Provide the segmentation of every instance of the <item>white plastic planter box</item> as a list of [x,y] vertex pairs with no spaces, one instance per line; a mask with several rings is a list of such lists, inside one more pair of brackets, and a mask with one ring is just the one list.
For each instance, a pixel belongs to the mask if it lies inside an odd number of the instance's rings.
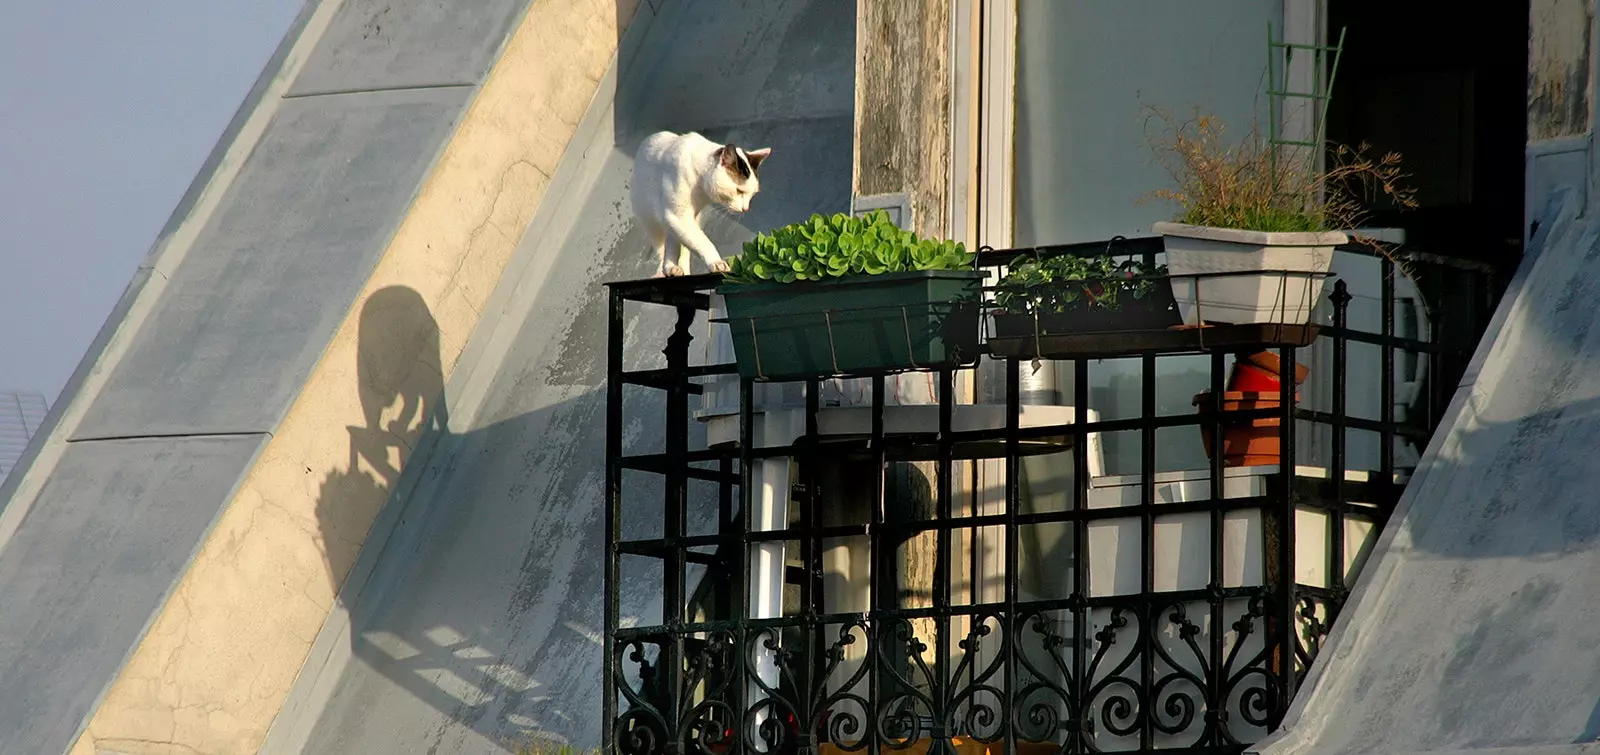
[[[1349,241],[1342,232],[1261,232],[1164,222],[1154,223],[1153,231],[1162,235],[1174,296],[1185,324],[1198,325],[1202,320],[1215,323],[1238,324],[1271,323],[1291,325],[1306,324],[1319,300],[1335,247]],[[1199,278],[1183,276],[1262,270],[1259,275],[1239,275]]]

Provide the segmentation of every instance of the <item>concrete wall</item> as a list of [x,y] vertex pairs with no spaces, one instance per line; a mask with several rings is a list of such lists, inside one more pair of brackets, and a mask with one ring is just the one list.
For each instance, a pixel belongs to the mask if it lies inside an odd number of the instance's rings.
[[[633,150],[644,135],[658,129],[695,129],[714,139],[774,147],[749,214],[707,214],[711,240],[730,252],[754,233],[817,213],[848,210],[851,180],[853,0],[697,0],[644,5],[554,177],[552,192],[528,225],[482,321],[444,389],[450,426],[429,436],[399,483],[399,496],[382,515],[395,529],[381,550],[369,541],[340,596],[341,608],[318,635],[311,657],[263,753],[445,753],[488,755],[532,739],[592,748],[600,740],[605,378],[607,297],[601,282],[648,277],[654,260],[626,204]],[[656,363],[672,316],[629,306],[626,332],[632,369]],[[643,453],[663,443],[660,394],[629,391],[628,450]],[[661,586],[637,575],[623,584],[624,621],[660,611]],[[651,502],[647,475],[628,476],[629,495],[643,506]],[[705,332],[702,320],[690,349],[700,355]]]
[[0,752],[247,753],[259,747],[378,512],[425,428],[437,421],[442,390],[635,10],[633,0],[495,0],[467,5],[329,0],[309,3],[52,414],[49,438],[5,488],[6,511],[0,517],[0,600],[6,601],[0,668],[8,683],[0,702]]

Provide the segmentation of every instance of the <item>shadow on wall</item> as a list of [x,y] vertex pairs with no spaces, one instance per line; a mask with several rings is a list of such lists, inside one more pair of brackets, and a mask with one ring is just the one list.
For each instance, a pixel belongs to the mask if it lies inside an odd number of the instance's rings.
[[349,454],[346,469],[330,471],[324,480],[316,509],[330,575],[337,593],[356,558],[377,508],[393,494],[401,472],[400,459],[414,448],[425,432],[446,427],[438,325],[424,300],[414,289],[394,285],[373,293],[362,306],[359,322],[357,378],[365,425],[349,428]]
[[[1563,223],[1549,238],[1517,301],[1502,302],[1511,309],[1493,358],[1488,361],[1451,446],[1440,446],[1425,476],[1412,482],[1407,494],[1414,502],[1403,523],[1397,518],[1387,526],[1407,526],[1407,536],[1393,541],[1402,569],[1384,581],[1385,600],[1408,608],[1376,608],[1392,620],[1364,652],[1384,665],[1364,680],[1405,678],[1408,688],[1449,690],[1407,709],[1405,725],[1415,742],[1440,749],[1482,748],[1593,741],[1600,718],[1600,668],[1564,660],[1593,647],[1595,631],[1586,618],[1597,584],[1595,564],[1600,558],[1600,510],[1593,491],[1600,489],[1600,467],[1592,463],[1593,449],[1600,446],[1600,329],[1591,306],[1600,284],[1600,232],[1586,222]],[[1406,749],[1423,745],[1388,740],[1398,723],[1383,723],[1350,732],[1343,748]],[[1418,643],[1414,632],[1425,625],[1428,642]]]
[[[416,751],[487,753],[510,750],[533,739],[592,748],[600,739],[607,300],[601,281],[646,278],[655,266],[642,232],[632,227],[626,174],[639,138],[657,129],[697,130],[713,139],[774,146],[774,159],[763,171],[763,192],[745,216],[708,215],[705,230],[726,255],[759,229],[848,208],[852,134],[854,3],[849,0],[801,0],[784,4],[745,0],[617,0],[619,19],[636,9],[649,34],[619,63],[614,132],[593,135],[581,158],[594,183],[565,187],[574,225],[559,236],[522,242],[552,256],[519,320],[502,325],[517,332],[468,431],[451,432],[445,422],[437,327],[420,297],[408,289],[385,289],[362,310],[360,341],[363,427],[350,428],[350,454],[344,468],[326,473],[319,510],[331,571],[342,583],[357,555],[352,543],[366,534],[348,532],[349,508],[387,500],[403,517],[363,587],[348,587],[353,657],[310,735],[305,753]],[[627,326],[632,370],[652,366],[671,324],[670,315],[631,308]],[[660,580],[630,579],[623,587],[624,616],[660,614]],[[658,452],[665,441],[658,418],[631,426],[628,453]],[[660,418],[665,403],[655,390],[630,395],[629,417]],[[395,461],[400,450],[433,447],[402,475]],[[628,498],[659,507],[660,497],[641,490]],[[703,319],[690,353],[702,350]]]
[[[450,434],[441,367],[439,327],[426,303],[414,289],[396,285],[374,293],[363,305],[359,319],[357,379],[365,424],[349,427],[349,456],[345,468],[328,471],[322,483],[317,509],[329,573],[337,588],[345,583],[378,505],[404,506],[415,474],[402,477],[401,457],[422,444],[453,449],[529,448],[529,440],[569,413],[597,417],[603,409],[604,392],[597,386],[571,401],[463,434]],[[540,701],[533,670],[558,665],[563,654],[571,655],[573,638],[583,645],[598,641],[589,634],[569,629],[562,633],[579,637],[548,637],[534,657],[517,663],[509,638],[520,634],[477,625],[449,611],[428,611],[421,625],[394,616],[393,604],[417,598],[409,593],[385,596],[362,595],[358,585],[338,591],[340,603],[350,614],[352,656],[455,725],[482,738],[476,741],[488,749],[511,751],[550,731],[581,730],[589,721],[535,719],[529,706]],[[507,570],[474,576],[471,544],[490,550],[500,547],[461,533],[493,508],[473,505],[491,495],[458,478],[440,486],[456,494],[427,508],[413,528],[420,547],[439,548],[454,554],[441,574],[415,575],[416,558],[391,542],[379,567],[410,578],[455,584],[462,593],[480,592],[503,603],[506,591],[525,603],[543,598],[545,575]],[[529,501],[528,516],[496,522],[512,541],[539,542],[543,539],[529,520],[552,516],[545,505]],[[596,600],[566,607],[568,627],[598,627],[601,623]],[[306,753],[347,751],[344,743],[314,736]],[[466,732],[438,730],[434,747],[446,746]],[[575,546],[590,550],[602,548],[596,527],[593,536],[575,540]],[[341,696],[324,715],[350,717],[338,708],[354,701]],[[564,480],[563,486],[600,486],[599,478]],[[495,589],[500,579],[523,582],[517,589]],[[576,587],[599,592],[598,573],[591,584]],[[355,737],[370,742],[371,734],[363,731]],[[579,479],[589,470],[575,469]],[[351,735],[341,730],[332,739]]]
[[[508,433],[519,435],[542,423],[539,417],[525,415],[464,436],[450,437],[437,321],[421,294],[406,286],[392,286],[374,293],[363,305],[359,318],[357,378],[364,425],[348,427],[349,451],[345,468],[329,470],[322,481],[316,509],[328,572],[341,605],[350,615],[351,655],[442,716],[484,737],[498,749],[512,750],[533,733],[573,727],[534,720],[523,714],[525,698],[539,685],[525,672],[501,662],[510,649],[487,638],[496,634],[438,614],[430,615],[429,627],[405,626],[378,596],[362,596],[361,585],[345,585],[378,506],[405,506],[407,490],[400,490],[404,457],[424,442],[434,447],[498,446],[494,439]],[[452,529],[453,521],[470,514],[475,495],[465,494],[425,509],[416,538],[429,541],[436,531]],[[344,737],[371,742],[372,734],[319,728],[305,752],[340,751]],[[651,13],[669,0],[616,0],[617,29],[639,14]],[[322,720],[348,718],[348,712],[338,710],[348,699],[335,698]],[[603,391],[596,390],[582,402],[602,407]],[[384,563],[377,568],[409,573],[408,564]],[[597,614],[587,624],[597,627],[603,622]],[[384,562],[393,562],[395,554],[385,554]],[[601,547],[598,537],[588,547]]]
[[[323,480],[316,509],[328,572],[341,605],[349,612],[352,629],[352,655],[381,669],[395,661],[395,647],[375,648],[365,629],[373,623],[365,611],[373,602],[347,598],[361,591],[342,589],[368,532],[377,505],[404,505],[397,492],[402,470],[401,460],[428,435],[449,432],[441,367],[439,327],[421,294],[406,286],[392,286],[376,292],[361,306],[356,374],[364,425],[348,427],[349,451],[346,467],[329,471]],[[450,642],[429,647],[424,636],[390,642],[406,648],[405,659],[412,668],[388,676],[400,686],[441,712],[457,714],[461,701],[421,675],[433,669],[465,679],[476,679],[474,661],[455,658]],[[314,742],[307,752],[328,751]]]
[[[856,11],[854,0],[793,0],[780,4],[751,0],[641,0],[638,20],[674,28],[663,33],[694,34],[692,44],[643,44],[625,52],[618,65],[613,145],[630,158],[644,136],[660,130],[697,131],[715,141],[729,140],[749,149],[772,144],[755,144],[782,121],[820,121],[852,116],[854,105],[854,46]],[[619,18],[639,0],[618,0]]]
[[[374,295],[362,310],[359,355],[365,426],[350,428],[349,466],[326,475],[318,509],[333,575],[346,575],[357,557],[347,513],[375,498],[413,515],[388,543],[365,588],[350,584],[339,598],[350,615],[351,656],[389,683],[376,715],[368,687],[353,694],[335,693],[304,753],[358,752],[378,741],[440,752],[513,752],[541,741],[556,744],[599,740],[599,632],[603,624],[600,509],[603,477],[605,390],[603,383],[533,387],[511,403],[539,406],[465,432],[451,433],[445,420],[445,387],[437,377],[438,329],[420,297],[407,288],[391,288]],[[623,600],[634,612],[659,613],[660,588],[635,585]],[[395,462],[400,451],[422,445],[435,449],[409,463],[427,465],[402,475]],[[665,408],[659,396],[641,396],[640,416],[659,415]],[[660,438],[645,438],[629,453],[659,452]],[[648,325],[644,338],[661,337]],[[419,702],[431,712],[418,715]]]
[[[439,327],[426,303],[414,289],[396,285],[374,293],[363,305],[360,316],[357,375],[365,425],[349,427],[349,454],[346,468],[331,470],[323,481],[317,509],[329,573],[338,589],[351,570],[378,505],[404,505],[400,459],[425,440],[442,446],[451,440],[482,448],[501,447],[495,439],[508,431],[520,435],[543,423],[541,416],[529,415],[451,439],[441,366]],[[520,668],[504,663],[506,647],[484,647],[486,634],[443,615],[434,615],[428,627],[402,627],[385,619],[382,601],[346,600],[347,591],[339,591],[341,603],[351,616],[353,656],[380,672],[400,688],[459,725],[508,750],[551,728],[569,728],[573,722],[537,721],[524,714],[526,698],[540,685],[529,676],[533,668],[550,661],[542,655]],[[435,533],[448,534],[453,520],[470,514],[471,492],[453,501],[466,508],[451,510],[450,500],[424,518],[421,537],[430,540]],[[603,392],[595,389],[582,402],[603,406]],[[601,547],[597,538],[585,547]],[[598,614],[588,624],[599,626]],[[506,522],[514,531],[519,523]],[[314,745],[308,751],[326,751]]]
[[1417,550],[1452,558],[1483,559],[1529,556],[1551,558],[1589,550],[1600,551],[1600,507],[1592,506],[1592,491],[1600,486],[1600,469],[1586,458],[1600,443],[1600,325],[1593,316],[1592,300],[1600,282],[1600,235],[1585,223],[1552,223],[1540,245],[1548,246],[1540,273],[1525,282],[1520,306],[1507,321],[1497,356],[1483,367],[1486,375],[1500,374],[1497,382],[1479,388],[1490,392],[1469,397],[1475,408],[1471,423],[1457,429],[1458,445],[1439,454],[1426,481],[1428,508],[1412,511],[1412,539]]

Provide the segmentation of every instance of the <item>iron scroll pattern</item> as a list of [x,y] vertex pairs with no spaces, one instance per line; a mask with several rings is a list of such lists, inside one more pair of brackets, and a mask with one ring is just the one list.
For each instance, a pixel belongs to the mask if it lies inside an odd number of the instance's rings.
[[[953,751],[951,744],[973,741],[994,754],[1006,751],[1084,753],[1166,750],[1182,753],[1236,753],[1274,727],[1289,699],[1276,664],[1295,643],[1282,643],[1273,622],[1277,596],[1268,588],[1221,591],[1196,599],[1146,600],[1096,605],[1071,600],[1066,607],[1017,607],[1013,620],[999,611],[916,618],[891,613],[881,618],[857,617],[837,623],[753,621],[728,629],[691,635],[638,635],[616,644],[613,681],[624,703],[612,725],[613,742],[624,755],[837,752]],[[942,622],[953,648],[942,665],[931,651]],[[680,645],[679,675],[665,672]],[[1082,644],[1072,640],[1077,627],[1086,627]]]

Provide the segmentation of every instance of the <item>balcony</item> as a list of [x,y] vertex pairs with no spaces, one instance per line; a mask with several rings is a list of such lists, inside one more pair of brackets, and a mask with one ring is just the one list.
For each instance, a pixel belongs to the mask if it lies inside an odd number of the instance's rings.
[[[1344,247],[1310,325],[1297,331],[1224,327],[1045,340],[1001,336],[987,317],[975,358],[961,367],[811,376],[787,382],[740,377],[728,350],[729,326],[709,275],[610,284],[604,737],[625,753],[1128,752],[1236,753],[1277,726],[1420,454],[1494,306],[1499,286],[1483,269],[1403,250],[1397,257],[1412,273],[1354,246]],[[1305,384],[1281,379],[1276,400],[1251,409],[1222,403],[1235,363],[1274,358],[1277,365],[1305,365]],[[1225,438],[1240,425],[1269,427],[1275,458],[1208,452],[1204,438]],[[984,252],[979,266],[999,272],[1022,256],[1095,255],[1107,243]],[[632,438],[630,418],[643,411],[666,418],[667,438]],[[1116,240],[1130,253],[1156,259],[1162,242],[1158,238]]]

